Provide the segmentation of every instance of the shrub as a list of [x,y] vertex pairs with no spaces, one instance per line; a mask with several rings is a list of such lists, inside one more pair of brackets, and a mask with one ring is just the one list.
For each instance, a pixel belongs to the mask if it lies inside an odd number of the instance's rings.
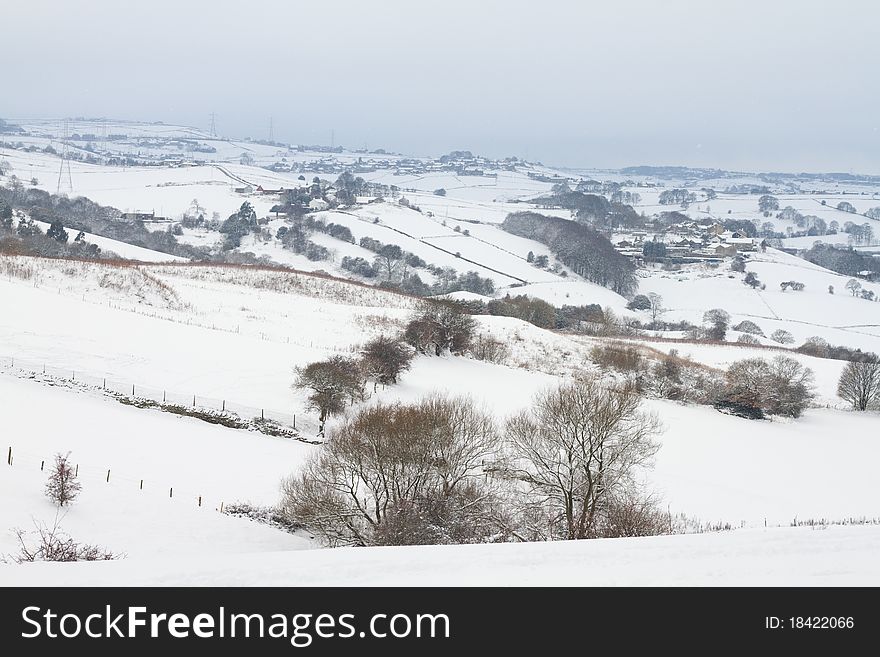
[[472,344],[471,351],[474,358],[478,360],[499,364],[505,362],[509,355],[509,350],[506,344],[499,340],[491,336],[484,336],[480,335],[476,342]]
[[363,369],[369,377],[373,378],[375,382],[385,385],[395,384],[402,373],[409,369],[413,356],[412,350],[405,344],[386,336],[382,335],[369,341],[364,347],[362,354]]
[[463,354],[470,348],[476,324],[475,320],[461,310],[461,306],[455,302],[441,301],[443,302],[431,302],[425,310],[418,314],[410,321],[405,330],[404,339],[420,353],[440,356],[445,350],[455,354]]
[[498,530],[486,521],[486,510],[493,502],[485,485],[483,462],[494,455],[499,440],[492,419],[478,410],[470,400],[433,396],[412,404],[377,405],[365,408],[332,429],[324,449],[314,454],[300,473],[288,479],[283,486],[282,511],[293,521],[302,523],[330,545],[416,544],[488,541]]
[[726,383],[723,393],[716,406],[732,410],[739,410],[758,417],[765,413],[793,417],[799,417],[813,396],[813,373],[809,368],[805,368],[795,359],[784,356],[776,356],[769,362],[761,358],[744,359],[731,364],[726,373]]
[[677,350],[673,349],[652,364],[651,376],[647,378],[647,389],[657,396],[668,399],[703,404],[713,402],[719,397],[722,384],[719,373],[713,369],[679,356]]
[[69,454],[63,455],[59,453],[55,455],[55,461],[50,471],[45,490],[47,497],[59,506],[69,505],[79,494],[81,490],[81,485],[78,481],[75,470],[69,461]]
[[824,358],[828,356],[830,348],[828,341],[821,337],[817,336],[811,336],[799,347],[795,350],[798,352],[813,356]]
[[339,356],[335,356],[328,360],[312,363],[302,368],[296,368],[297,377],[294,387],[312,390],[309,399],[310,407],[319,412],[320,430],[323,433],[325,423],[327,418],[343,411],[347,404],[362,399],[364,382],[361,367],[357,361]]
[[627,308],[631,310],[649,310],[651,307],[651,303],[649,299],[646,295],[638,294],[627,304]]
[[781,344],[790,344],[794,343],[794,338],[792,334],[788,331],[783,329],[777,329],[772,333],[770,337],[775,341]]
[[[44,524],[35,523],[35,530],[30,532],[19,529],[14,530],[19,544],[19,553],[10,556],[10,560],[18,564],[43,561],[54,562],[99,561],[118,559],[124,556],[95,545],[78,543],[60,530],[57,520],[51,528]],[[37,539],[32,543],[28,536],[33,536]]]
[[615,341],[605,344],[600,344],[593,347],[591,351],[591,359],[598,365],[604,369],[612,369],[622,372],[640,372],[646,370],[646,363],[638,347],[624,342]]
[[732,330],[750,334],[764,336],[764,333],[760,327],[756,324],[748,320],[745,320],[732,327]]

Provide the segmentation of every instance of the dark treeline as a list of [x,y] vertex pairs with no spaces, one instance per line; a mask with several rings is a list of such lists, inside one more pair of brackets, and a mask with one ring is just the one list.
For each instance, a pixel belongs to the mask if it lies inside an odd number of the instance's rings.
[[836,248],[830,245],[820,243],[803,253],[803,257],[808,261],[841,274],[853,276],[862,271],[880,272],[880,259],[867,255],[861,254],[851,248]]
[[613,202],[616,195],[612,194],[612,201],[601,195],[573,191],[564,186],[555,186],[552,194],[536,198],[531,202],[541,205],[561,207],[574,212],[579,222],[589,224],[599,228],[615,229],[620,228],[638,228],[644,225],[645,219],[630,206],[619,202]]
[[73,236],[65,230],[60,221],[53,221],[45,232],[29,218],[15,222],[12,208],[0,201],[0,253],[11,255],[29,255],[47,257],[63,257],[93,259],[118,257],[111,252],[104,252],[95,244],[86,242],[82,232]]
[[508,215],[501,227],[508,232],[544,243],[550,247],[559,259],[576,273],[593,282],[611,289],[624,296],[632,295],[638,288],[633,262],[615,250],[608,239],[590,227],[564,219],[531,212],[521,212]]
[[524,295],[512,296],[508,295],[502,298],[494,299],[487,302],[476,300],[454,302],[461,311],[473,315],[484,315],[513,317],[542,328],[583,332],[588,325],[593,328],[607,321],[606,312],[597,304],[556,307],[545,301]]
[[115,208],[98,204],[84,197],[70,198],[64,195],[56,195],[39,189],[20,186],[0,187],[0,203],[22,211],[34,220],[49,223],[60,221],[65,228],[76,232],[83,231],[111,239],[181,257],[204,259],[208,257],[206,253],[197,248],[178,242],[172,233],[165,231],[150,231],[139,221],[128,222],[120,221],[121,212]]

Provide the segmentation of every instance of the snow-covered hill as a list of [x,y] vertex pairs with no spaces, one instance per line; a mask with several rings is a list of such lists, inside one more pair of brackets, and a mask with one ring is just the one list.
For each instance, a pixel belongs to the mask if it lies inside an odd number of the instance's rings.
[[[640,292],[660,294],[668,311],[664,317],[667,321],[680,318],[700,325],[704,311],[712,308],[722,308],[733,316],[732,325],[746,319],[755,322],[768,337],[777,329],[787,330],[794,336],[795,344],[801,344],[810,336],[821,336],[831,343],[880,352],[880,304],[855,297],[844,287],[850,278],[827,270],[801,259],[774,249],[767,249],[766,253],[757,252],[749,255],[745,268],[755,273],[767,289],[755,289],[743,284],[744,274],[731,271],[729,262],[716,267],[695,265],[673,272],[650,270],[641,272]],[[797,281],[805,284],[804,291],[781,290],[780,285],[783,281]],[[880,284],[862,281],[863,287],[880,295]],[[774,344],[773,340],[761,340],[768,344]]]
[[2,574],[9,585],[98,586],[140,585],[227,586],[730,586],[874,586],[880,583],[880,567],[875,556],[880,547],[880,526],[769,529],[690,535],[548,543],[344,549],[192,557],[70,564],[31,564]]
[[[422,166],[419,174],[400,155],[316,151],[216,137],[208,131],[160,124],[82,123],[67,130],[101,136],[88,150],[82,138],[69,147],[104,158],[104,164],[73,161],[59,183],[60,122],[29,121],[20,146],[0,149],[0,157],[23,184],[85,197],[124,211],[154,213],[164,219],[146,227],[166,231],[196,202],[213,227],[183,228],[179,242],[216,248],[225,237],[214,228],[247,200],[264,223],[235,249],[288,267],[196,263],[89,234],[86,240],[139,263],[86,262],[0,255],[0,409],[5,421],[0,449],[11,450],[12,464],[0,468],[0,525],[0,555],[16,548],[14,528],[54,522],[56,509],[43,496],[45,469],[55,454],[70,452],[83,481],[83,495],[60,522],[74,538],[128,555],[114,564],[0,566],[0,583],[215,584],[859,584],[880,582],[872,556],[880,541],[876,526],[791,528],[793,521],[879,518],[880,489],[873,467],[880,455],[877,412],[854,413],[836,392],[845,363],[792,351],[813,336],[844,347],[880,352],[880,303],[849,294],[845,277],[773,248],[748,254],[744,264],[765,286],[748,287],[730,262],[638,269],[640,293],[662,296],[661,320],[701,325],[705,310],[718,307],[730,313],[733,327],[746,320],[759,326],[758,344],[736,343],[745,333],[731,328],[724,343],[701,342],[682,330],[602,337],[551,331],[509,316],[475,316],[477,340],[497,340],[501,355],[489,362],[467,356],[417,357],[397,384],[371,390],[366,403],[416,400],[436,392],[470,397],[501,424],[542,392],[584,371],[615,377],[595,364],[594,349],[624,339],[653,360],[672,350],[718,373],[738,359],[786,354],[814,372],[815,402],[800,418],[758,422],[720,413],[711,407],[651,398],[644,403],[664,427],[652,468],[638,472],[646,492],[692,524],[734,527],[721,533],[547,544],[324,550],[310,537],[220,513],[221,505],[245,501],[259,506],[277,503],[280,481],[319,449],[318,422],[304,391],[292,389],[296,368],[336,355],[355,356],[370,338],[398,334],[425,300],[369,285],[341,266],[344,257],[373,261],[372,240],[397,245],[432,266],[416,268],[427,284],[440,277],[437,267],[474,272],[495,282],[494,297],[524,294],[560,306],[599,305],[620,319],[650,321],[649,312],[627,310],[628,299],[575,275],[542,243],[507,233],[499,226],[510,212],[529,210],[570,219],[571,211],[534,204],[564,173],[523,163],[464,174]],[[277,232],[289,221],[270,212],[280,196],[257,191],[310,185],[313,174],[331,182],[348,166],[371,182],[396,186],[389,198],[313,213],[313,218],[348,228],[355,244],[316,230],[309,238],[330,254],[320,261],[284,248]],[[880,204],[868,189],[835,189],[821,193],[778,193],[780,204],[839,223]],[[138,396],[239,413],[244,419],[280,417],[299,432],[282,437],[122,403]],[[755,195],[723,193],[680,210],[697,219],[755,219]],[[651,214],[674,209],[658,201],[667,182],[609,172],[595,173],[641,195],[635,211]],[[682,185],[761,184],[757,175]],[[491,296],[459,291],[448,297],[487,302]],[[138,157],[139,166],[109,165],[110,158]],[[766,220],[781,232],[792,222],[771,216]],[[779,288],[787,280],[805,284],[802,292]],[[842,200],[853,201],[856,214],[836,209]],[[785,344],[770,336],[779,329],[792,334]],[[862,287],[880,296],[880,284],[862,281]],[[549,259],[548,267],[537,267],[530,255]]]
[[[81,381],[119,380],[159,390],[231,400],[257,408],[288,409],[306,436],[316,428],[302,392],[292,392],[293,368],[337,353],[351,354],[370,336],[398,331],[421,301],[375,288],[301,274],[246,267],[147,265],[128,267],[3,256],[8,271],[32,270],[25,280],[9,274],[0,280],[0,307],[16,310],[0,314],[0,342],[4,366],[0,368],[0,402],[5,416],[15,418],[3,448],[13,447],[14,466],[1,471],[0,486],[19,502],[3,507],[0,523],[10,550],[10,528],[29,524],[30,515],[48,521],[53,509],[43,499],[39,464],[68,449],[86,476],[84,497],[63,522],[79,538],[127,552],[133,564],[153,543],[139,541],[140,526],[171,533],[164,546],[170,560],[188,552],[254,552],[247,533],[254,527],[254,541],[272,551],[305,546],[296,537],[217,514],[218,503],[243,500],[266,505],[275,502],[281,477],[296,470],[314,445],[126,406],[100,395],[20,378],[8,357],[39,370],[39,363]],[[875,517],[879,490],[872,468],[878,457],[877,415],[816,407],[799,419],[756,423],[697,406],[653,399],[647,403],[665,426],[655,468],[646,475],[646,483],[673,511],[706,522],[752,527],[785,526],[795,519]],[[594,369],[589,351],[604,340],[554,333],[508,317],[479,317],[479,333],[507,344],[510,352],[501,365],[458,357],[418,357],[399,385],[378,389],[370,401],[413,400],[435,391],[471,396],[500,420],[528,405],[533,396],[580,369]],[[660,343],[645,339],[642,343],[656,350],[673,346],[696,360],[716,367],[766,351],[738,346]],[[792,354],[816,372],[821,405],[843,406],[834,388],[842,362]],[[181,524],[204,522],[211,541],[182,535]],[[130,520],[105,526],[101,518],[128,512]]]

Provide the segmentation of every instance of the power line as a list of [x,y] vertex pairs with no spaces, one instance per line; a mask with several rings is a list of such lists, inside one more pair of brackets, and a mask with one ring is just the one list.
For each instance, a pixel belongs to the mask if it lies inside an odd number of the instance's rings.
[[64,136],[62,142],[61,160],[58,179],[57,183],[56,194],[60,194],[63,175],[66,166],[69,191],[73,191],[72,179],[70,165],[70,156],[68,143],[70,132],[69,119],[64,119]]

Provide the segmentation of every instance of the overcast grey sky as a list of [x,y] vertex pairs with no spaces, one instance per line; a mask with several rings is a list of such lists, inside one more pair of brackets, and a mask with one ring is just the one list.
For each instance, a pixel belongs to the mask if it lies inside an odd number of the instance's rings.
[[155,0],[133,3],[110,0],[1,0],[3,69],[0,113],[2,117],[101,116],[182,123],[207,128],[211,111],[216,112],[218,131],[226,135],[266,137],[272,115],[277,139],[298,143],[328,143],[333,128],[337,144],[431,155],[462,148],[493,156],[516,155],[564,166],[617,167],[638,164],[677,164],[749,169],[800,171],[832,170],[880,173],[880,4],[876,0],[648,1],[383,1]]

